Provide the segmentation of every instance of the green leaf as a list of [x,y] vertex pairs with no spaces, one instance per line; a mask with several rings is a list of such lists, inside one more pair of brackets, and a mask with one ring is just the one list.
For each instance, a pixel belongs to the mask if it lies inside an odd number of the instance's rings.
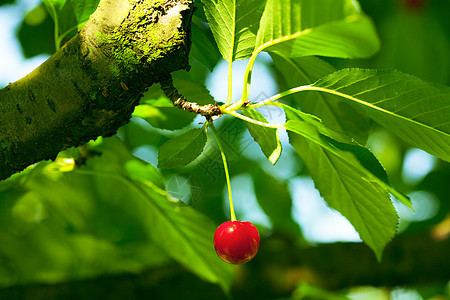
[[450,88],[425,82],[413,76],[394,71],[384,70],[343,69],[322,79],[311,85],[316,90],[341,96],[360,111],[381,125],[392,131],[408,143],[424,150],[446,161],[450,161]]
[[265,0],[202,0],[204,7],[205,13],[217,44],[221,54],[226,61],[231,62],[240,59],[244,59],[250,57],[253,51],[260,20],[263,11]]
[[27,58],[42,54],[52,54],[55,52],[54,35],[54,24],[45,7],[42,3],[41,3],[26,14],[19,27],[17,32],[17,36],[22,48],[23,55]]
[[167,98],[163,96],[163,97],[156,99],[149,100],[145,100],[141,101],[141,104],[136,107],[133,113],[133,116],[141,118],[148,122],[151,125],[156,128],[164,129],[169,130],[175,130],[183,128],[187,126],[192,123],[196,116],[196,114],[183,110],[173,106],[172,102]]
[[400,192],[390,186],[388,178],[384,168],[375,156],[366,148],[356,142],[351,138],[342,133],[333,130],[323,125],[321,120],[314,116],[302,112],[284,104],[279,104],[285,111],[287,119],[304,121],[314,127],[315,134],[319,134],[320,141],[325,143],[327,145],[342,151],[351,153],[358,161],[364,169],[360,170],[365,172],[367,177],[370,177],[372,181],[376,181],[378,185],[382,186],[387,191],[394,195],[399,201],[412,210],[413,210],[411,202],[409,198]]
[[89,17],[96,9],[98,5],[100,0],[43,0],[44,4],[46,5],[47,9],[55,22],[58,26],[57,29],[60,36],[66,35],[72,31],[80,28]]
[[[167,193],[161,184],[162,176],[155,168],[135,159],[117,139],[107,139],[107,144],[95,149],[102,152],[101,156],[91,160],[89,167],[99,170],[110,170],[98,175],[98,183],[102,198],[113,204],[118,205],[124,213],[138,220],[153,241],[166,253],[201,278],[221,285],[224,290],[229,290],[233,276],[233,267],[222,262],[215,253],[212,240],[216,228],[210,219],[190,207],[186,207],[179,201],[169,201]],[[205,130],[199,129],[203,134]],[[111,178],[110,174],[114,174]]]
[[205,86],[204,84],[192,80],[175,77],[173,79],[174,85],[182,95],[186,97],[188,101],[198,103],[199,105],[214,104],[214,98],[210,94],[209,90]]
[[207,136],[204,128],[199,128],[197,129],[192,129],[170,140],[160,147],[158,157],[158,167],[165,169],[181,167],[195,160],[202,152],[207,140]]
[[[439,21],[439,17],[432,13],[411,14],[407,13],[386,13],[384,18],[381,18],[376,24],[383,42],[383,46],[375,58],[374,68],[379,68],[384,66],[417,76],[428,81],[444,84],[448,84],[450,79],[450,62],[448,53],[450,53],[450,43],[448,43],[448,37],[450,33],[450,23],[444,24]],[[434,9],[437,11],[448,12],[450,9],[449,1],[446,5],[441,0]],[[414,35],[408,34],[414,31]]]
[[[228,290],[230,286],[233,275],[233,268],[229,265],[223,263],[217,256],[214,250],[212,240],[215,228],[214,224],[205,216],[190,207],[183,206],[180,201],[173,203],[168,201],[166,192],[155,188],[159,181],[154,182],[155,174],[152,170],[149,174],[147,167],[142,164],[132,163],[133,167],[129,169],[131,178],[136,178],[132,183],[132,192],[138,204],[138,209],[142,210],[147,228],[151,233],[151,238],[171,256],[198,276],[207,280],[221,285],[224,290]],[[145,176],[136,176],[137,173]],[[148,173],[150,176],[143,175]]]
[[275,229],[280,231],[280,232],[289,234],[292,236],[297,238],[302,235],[299,225],[292,219],[292,199],[288,187],[286,183],[280,182],[260,169],[258,169],[252,173],[256,197],[261,207],[270,219]]
[[[134,109],[133,116],[139,117],[145,120],[154,127],[169,130],[175,130],[183,128],[193,122],[197,114],[183,110],[177,107],[174,107],[171,101],[163,93],[158,84],[150,88],[148,92],[144,96],[144,100],[141,100],[141,104]],[[174,77],[174,85],[180,93],[188,99],[188,101],[195,102],[201,105],[212,103],[214,103],[214,99],[204,85],[190,80]]]
[[[110,198],[101,196],[110,179],[97,175],[97,171],[84,167],[73,172],[63,173],[49,170],[28,178],[22,188],[25,192],[22,197],[15,196],[13,200],[3,204],[12,205],[10,209],[1,208],[11,216],[0,216],[0,227],[9,229],[9,233],[0,235],[0,243],[8,248],[2,247],[2,256],[14,266],[14,277],[17,283],[44,282],[54,284],[58,282],[126,272],[140,272],[150,267],[159,266],[169,261],[168,255],[148,239],[148,235],[143,234],[142,222],[134,216],[122,212],[128,207],[135,207],[133,198],[123,197],[121,185],[116,183],[108,192],[123,198],[116,202]],[[104,164],[111,165],[111,161],[102,158]],[[4,284],[4,279],[0,277],[0,285]],[[3,193],[1,199],[6,200]],[[107,175],[116,174],[104,172]],[[15,234],[22,232],[21,236]]]
[[352,0],[268,0],[262,18],[256,41],[255,53],[262,51],[279,52],[291,57],[314,55],[348,58],[365,57],[375,54],[379,47],[379,42],[373,25],[369,18],[363,15],[357,2]]
[[308,169],[317,189],[330,206],[346,217],[358,232],[363,241],[373,250],[377,258],[381,260],[383,248],[394,237],[398,221],[398,217],[387,192],[361,164],[352,153],[340,150],[323,138],[314,126],[307,122],[298,119],[288,121],[285,126],[289,131],[289,141],[302,158]]
[[190,54],[203,65],[204,65],[211,73],[221,58],[221,56],[215,44],[213,35],[212,35],[211,31],[207,25],[194,17],[192,21],[191,32],[192,36],[191,38],[192,42],[191,47]]
[[[107,274],[134,273],[170,262],[170,257],[201,278],[210,282],[220,284],[224,290],[229,290],[233,276],[233,267],[222,262],[215,253],[212,240],[216,227],[209,218],[173,199],[169,199],[162,183],[162,176],[155,168],[133,157],[123,143],[117,137],[104,139],[103,144],[95,147],[95,151],[103,153],[88,160],[87,165],[75,169],[71,172],[62,173],[48,170],[44,173],[29,179],[23,189],[31,189],[33,193],[23,194],[28,197],[21,200],[20,206],[13,209],[4,206],[13,202],[0,191],[0,208],[9,208],[0,210],[0,224],[2,228],[9,228],[7,234],[0,234],[0,242],[9,247],[3,247],[2,256],[13,263],[15,279],[20,275],[20,279],[48,282],[58,282],[70,278],[77,279]],[[27,222],[19,220],[6,226],[5,221],[10,219],[14,213]],[[11,233],[23,234],[17,236]]]
[[[344,100],[337,96],[331,94],[310,92],[304,92],[306,93],[294,94],[283,99],[283,102],[288,103],[304,112],[315,115],[320,118],[327,127],[340,132],[344,132],[355,139],[362,144],[366,142],[370,128],[369,119],[357,111]],[[279,54],[270,53],[273,60],[276,78],[281,90],[285,90],[302,85],[310,84],[336,71],[334,67],[318,57],[312,56],[292,58]]]
[[137,159],[133,159],[135,160],[130,160],[125,163],[124,166],[129,177],[134,180],[139,181],[143,179],[147,180],[147,182],[151,182],[155,190],[161,191],[165,189],[164,179],[161,173],[152,165],[141,161]]
[[[254,140],[258,143],[262,151],[272,164],[276,163],[281,154],[282,148],[278,135],[278,133],[276,129],[264,127],[247,122],[246,123],[249,131]],[[260,122],[268,123],[264,116],[259,112],[255,110],[249,110],[244,109],[241,113],[245,116]]]
[[151,232],[151,238],[166,251],[169,255],[175,259],[198,276],[212,282],[220,284],[224,290],[229,290],[233,276],[233,267],[222,262],[218,257],[214,250],[213,243],[213,238],[215,227],[211,220],[190,207],[176,205],[170,202],[150,189],[141,186],[143,192],[146,196],[145,202],[141,202],[145,210],[147,222],[147,227]]

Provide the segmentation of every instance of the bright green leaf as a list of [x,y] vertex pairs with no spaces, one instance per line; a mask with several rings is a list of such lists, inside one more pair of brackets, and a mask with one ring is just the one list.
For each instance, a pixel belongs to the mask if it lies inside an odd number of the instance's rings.
[[192,36],[191,38],[192,42],[191,47],[190,54],[209,70],[211,73],[221,58],[221,56],[214,41],[214,38],[207,24],[202,22],[196,18],[193,18],[192,23],[191,30]]
[[358,232],[363,241],[374,251],[378,259],[381,260],[382,252],[387,243],[392,239],[395,234],[398,222],[398,217],[387,192],[374,177],[369,174],[352,153],[340,150],[323,138],[313,125],[307,122],[298,119],[288,121],[285,126],[289,131],[290,142],[301,156],[309,171],[317,189],[329,205],[346,217]]
[[[172,103],[163,93],[158,84],[150,88],[148,92],[144,96],[144,100],[141,100],[141,104],[135,108],[133,115],[145,120],[154,127],[169,130],[175,130],[183,128],[192,123],[197,114],[183,110],[177,107],[174,107]],[[174,77],[174,85],[180,93],[188,99],[188,101],[195,102],[201,105],[209,104],[214,102],[214,99],[204,85],[190,80]]]
[[[246,124],[250,133],[253,138],[259,145],[262,151],[272,164],[276,163],[281,154],[282,148],[278,135],[277,129],[268,128],[257,125],[247,122]],[[259,112],[255,110],[247,110],[243,109],[241,113],[245,116],[260,122],[268,123],[264,116]]]
[[87,21],[89,17],[96,9],[99,3],[99,0],[43,0],[44,4],[46,5],[47,9],[55,22],[55,26],[57,23],[57,30],[59,35],[62,36],[66,35],[72,31],[79,28]]
[[130,160],[125,163],[124,166],[130,178],[136,181],[145,180],[153,185],[153,189],[161,191],[165,188],[164,179],[161,173],[152,165],[141,161],[137,159],[133,159],[135,160]]
[[[27,198],[21,199],[17,206],[10,209],[0,210],[0,226],[4,227],[4,220],[10,220],[2,212],[24,219],[31,225],[26,228],[18,222],[9,224],[8,228],[10,232],[22,232],[22,236],[0,234],[0,241],[9,245],[0,250],[0,254],[15,264],[14,275],[20,275],[21,280],[48,282],[58,282],[69,278],[78,279],[106,274],[116,274],[126,272],[141,272],[146,269],[166,263],[172,258],[201,278],[221,285],[224,290],[228,290],[231,284],[233,275],[233,267],[220,260],[216,254],[212,242],[215,226],[209,218],[173,199],[169,199],[162,183],[162,176],[155,168],[133,157],[118,138],[107,138],[102,145],[95,146],[95,151],[102,153],[88,160],[87,165],[65,173],[47,171],[27,180],[25,188],[30,188],[33,193],[23,193]],[[2,200],[8,200],[4,193],[0,193]],[[14,190],[16,200],[21,195]]]
[[17,32],[17,36],[22,48],[23,55],[27,58],[42,54],[53,54],[55,50],[55,45],[53,41],[54,31],[54,24],[43,3],[40,4],[27,13],[18,28]]
[[312,126],[311,129],[312,136],[317,136],[317,141],[323,142],[323,144],[342,151],[351,153],[355,159],[357,159],[363,168],[359,171],[365,172],[367,177],[369,177],[379,185],[392,194],[401,202],[406,206],[412,210],[412,205],[410,199],[400,192],[390,186],[388,178],[384,168],[375,156],[366,148],[356,142],[351,138],[339,132],[337,132],[323,125],[321,120],[314,116],[302,112],[284,104],[278,105],[284,108],[287,119],[294,120],[301,120]]
[[[303,92],[305,93],[294,94],[283,99],[283,102],[288,103],[304,112],[315,115],[321,119],[326,126],[339,132],[344,132],[355,139],[362,144],[365,144],[369,131],[370,127],[368,118],[358,112],[340,97],[330,94],[310,92]],[[310,84],[336,71],[334,67],[318,57],[312,56],[292,58],[279,54],[270,53],[273,60],[276,78],[281,90],[285,90],[302,85]]]
[[233,275],[233,268],[220,260],[215,253],[212,241],[215,228],[214,224],[209,219],[192,208],[181,205],[177,205],[168,201],[167,199],[144,184],[139,184],[133,183],[141,192],[136,195],[141,209],[143,209],[145,214],[147,228],[151,233],[151,238],[167,252],[170,256],[174,258],[184,266],[200,277],[210,281],[221,285],[224,290],[229,289]]
[[375,53],[379,47],[379,42],[373,25],[369,18],[363,15],[357,2],[352,0],[268,0],[262,18],[256,41],[256,53],[261,51],[278,52],[291,57],[314,55],[348,58],[366,57]]
[[[20,282],[45,282],[53,284],[71,279],[79,279],[125,272],[138,272],[152,266],[157,266],[169,260],[168,255],[156,247],[142,233],[142,224],[135,217],[125,213],[116,214],[118,210],[130,205],[129,201],[114,202],[110,199],[99,196],[105,186],[100,183],[96,188],[95,183],[100,182],[99,177],[108,182],[109,178],[98,176],[95,170],[84,169],[66,173],[52,172],[44,172],[29,179],[23,188],[30,191],[21,198],[16,197],[18,203],[11,208],[17,221],[9,222],[10,231],[33,230],[23,236],[1,236],[0,241],[9,245],[13,251],[2,252],[15,266],[15,274],[20,276]],[[121,191],[117,183],[109,192],[113,194]],[[26,229],[21,224],[25,218],[32,226]],[[141,252],[132,250],[141,246]],[[143,258],[144,248],[148,255]],[[105,159],[105,163],[112,164]],[[1,220],[8,220],[2,216]]]
[[188,101],[198,103],[199,105],[214,104],[214,98],[210,94],[209,90],[205,86],[204,84],[192,80],[175,77],[173,78],[174,85],[181,94],[186,97]]
[[197,129],[192,129],[170,140],[160,147],[158,157],[158,167],[164,169],[181,167],[195,160],[202,152],[207,140],[207,136],[204,128],[199,128]]
[[202,0],[204,7],[205,13],[217,44],[223,58],[229,62],[240,59],[244,59],[250,57],[253,51],[255,44],[256,36],[264,6],[265,0]]
[[450,161],[450,88],[426,82],[412,76],[395,71],[379,70],[344,69],[328,76],[311,85],[316,90],[340,96],[369,117],[396,134],[411,145],[422,149],[446,161]]
[[[113,168],[117,170],[111,178],[109,171],[97,176],[99,188],[102,196],[109,203],[118,205],[125,214],[132,216],[140,222],[151,239],[155,243],[169,255],[195,274],[204,279],[221,285],[224,290],[229,290],[233,276],[233,267],[222,262],[215,253],[212,240],[214,234],[215,226],[210,219],[190,207],[186,207],[179,201],[169,201],[167,193],[161,185],[161,174],[154,168],[135,159],[127,152],[125,147],[116,139],[112,140],[109,144],[97,150],[104,149],[103,154],[90,162],[97,169]],[[204,133],[203,128],[198,130]],[[111,161],[115,163],[111,167]]]
[[141,118],[148,122],[151,125],[156,128],[164,129],[169,130],[175,130],[183,128],[187,126],[192,123],[195,118],[196,114],[188,112],[173,106],[172,102],[166,97],[163,97],[158,99],[148,100],[141,101],[141,104],[136,107],[133,113],[133,116]]

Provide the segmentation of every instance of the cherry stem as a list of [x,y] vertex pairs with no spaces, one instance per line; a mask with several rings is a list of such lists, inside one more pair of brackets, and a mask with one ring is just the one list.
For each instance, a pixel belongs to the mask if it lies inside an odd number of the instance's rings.
[[208,126],[210,127],[212,132],[220,151],[224,167],[225,174],[228,191],[230,209],[231,221],[235,221],[237,220],[235,214],[232,198],[231,185],[228,167],[226,158],[222,143],[221,143],[215,127],[213,123],[212,122],[208,122]]
[[230,105],[232,100],[232,61],[230,61],[228,67],[228,93],[226,102],[224,106],[226,107]]

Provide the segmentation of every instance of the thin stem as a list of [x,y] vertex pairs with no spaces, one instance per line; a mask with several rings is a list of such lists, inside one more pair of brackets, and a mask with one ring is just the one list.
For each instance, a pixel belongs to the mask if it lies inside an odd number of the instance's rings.
[[257,55],[266,48],[272,45],[280,43],[289,40],[293,39],[300,36],[311,32],[311,29],[306,29],[308,30],[301,31],[294,34],[282,37],[282,38],[271,40],[261,45],[257,48],[253,52],[247,65],[244,77],[244,82],[243,91],[241,99],[229,107],[230,110],[235,111],[241,108],[248,99],[249,95],[249,91],[251,84],[251,79],[252,71]]
[[228,93],[226,102],[224,106],[226,107],[230,105],[232,100],[232,61],[230,61],[228,67]]
[[293,88],[283,92],[275,95],[269,98],[247,107],[249,109],[254,109],[275,101],[279,99],[298,92],[312,90],[321,90],[319,89],[314,87],[308,86],[302,86],[294,88]]
[[196,103],[187,101],[186,97],[180,94],[177,89],[173,85],[173,80],[171,75],[166,76],[168,77],[163,78],[160,82],[161,88],[166,96],[172,101],[173,105],[181,109],[196,113],[206,117],[208,119],[212,119],[213,117],[217,117],[221,115],[221,111],[219,106],[215,104],[199,105]]
[[54,16],[54,37],[55,47],[55,51],[57,51],[60,49],[59,32],[59,23],[56,11],[54,6],[52,2],[51,1],[47,1],[47,2],[50,6]]
[[261,126],[270,128],[279,129],[286,129],[284,125],[278,124],[273,124],[261,122],[245,116],[234,111],[227,110],[223,110],[221,111],[225,114],[228,114],[243,120],[250,123]]
[[247,65],[244,77],[244,81],[243,92],[240,100],[239,100],[228,108],[233,111],[237,110],[242,107],[246,100],[248,99],[250,86],[251,86],[251,79],[252,71],[257,55],[257,54],[261,51],[257,49],[252,55]]
[[208,122],[208,126],[213,130],[211,130],[219,148],[221,155],[224,167],[228,192],[230,209],[231,221],[235,221],[237,220],[235,214],[232,198],[231,185],[231,183],[225,153],[216,131],[214,124],[212,122]]
[[58,41],[57,42],[60,48],[60,46],[64,38],[71,32],[75,30],[81,25],[81,27],[85,25],[88,22],[86,21],[82,22],[81,23],[71,27],[65,32],[58,37]]
[[[228,107],[231,103],[232,97],[232,61],[233,63],[235,52],[234,54],[236,39],[235,41],[234,35],[236,32],[236,22],[231,22],[232,26],[233,39],[232,39],[230,47],[231,49],[230,57],[228,57],[229,62],[228,69],[228,93],[226,102],[223,107]],[[236,18],[236,9],[232,9],[232,19],[235,20]]]

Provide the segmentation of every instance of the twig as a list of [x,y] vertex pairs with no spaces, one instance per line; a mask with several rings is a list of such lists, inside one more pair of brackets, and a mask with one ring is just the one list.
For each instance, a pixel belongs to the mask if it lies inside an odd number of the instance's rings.
[[185,97],[181,95],[178,91],[173,85],[173,81],[171,75],[160,81],[161,88],[166,96],[172,101],[173,105],[184,110],[205,116],[208,121],[212,121],[213,117],[218,117],[222,115],[220,108],[217,104],[198,105],[196,102],[189,102]]

